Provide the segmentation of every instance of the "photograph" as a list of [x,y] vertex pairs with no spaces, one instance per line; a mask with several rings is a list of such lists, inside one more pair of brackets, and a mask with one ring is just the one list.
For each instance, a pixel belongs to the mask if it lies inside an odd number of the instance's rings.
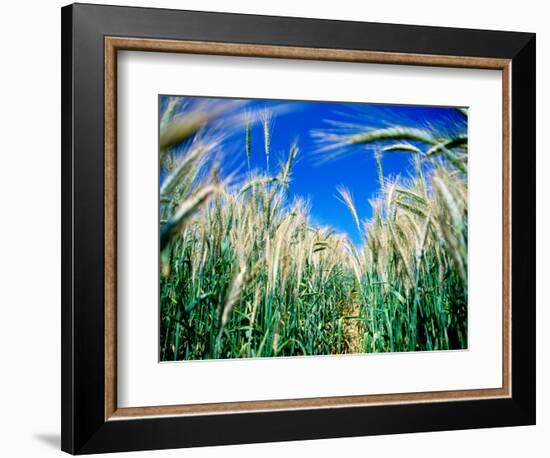
[[468,349],[468,108],[462,107],[395,105],[362,103],[159,95],[159,301],[160,305],[159,360],[166,361],[342,355],[346,354],[459,350]]

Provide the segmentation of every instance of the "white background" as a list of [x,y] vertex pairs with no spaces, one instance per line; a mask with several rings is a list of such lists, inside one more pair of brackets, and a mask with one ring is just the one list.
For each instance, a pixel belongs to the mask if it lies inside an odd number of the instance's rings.
[[[12,457],[59,456],[60,348],[60,13],[61,1],[29,1],[4,4],[0,17],[2,56],[0,111],[0,197],[2,221],[0,228],[0,349],[2,362],[0,384],[0,455]],[[457,457],[487,455],[504,457],[527,456],[546,456],[550,447],[550,406],[547,389],[550,347],[542,331],[550,326],[549,314],[542,309],[547,306],[550,292],[544,288],[548,270],[542,266],[542,259],[550,259],[550,243],[544,243],[542,235],[550,228],[549,210],[543,211],[550,187],[542,183],[542,177],[550,175],[550,160],[543,158],[543,111],[546,116],[550,107],[549,92],[542,86],[545,61],[543,56],[550,46],[550,33],[547,26],[548,12],[543,10],[545,3],[537,0],[486,2],[466,0],[448,6],[436,0],[411,2],[406,0],[362,3],[352,0],[301,2],[290,0],[267,2],[232,0],[145,1],[133,0],[132,4],[137,5],[296,16],[480,28],[537,31],[538,129],[538,351],[538,426],[530,427],[435,433],[209,448],[128,454],[123,456],[254,457],[259,456],[358,456]],[[124,4],[115,0],[109,0],[110,4]]]
[[[437,68],[330,62],[240,58],[224,56],[195,56],[167,53],[124,52],[119,56],[117,73],[119,81],[118,100],[118,263],[118,403],[123,407],[352,395],[359,395],[502,387],[501,269],[494,273],[494,264],[501,261],[501,223],[502,95],[501,72],[492,70]],[[469,246],[469,302],[468,350],[326,357],[194,361],[158,364],[158,140],[158,93],[173,94],[301,99],[458,106],[468,106],[469,184]]]

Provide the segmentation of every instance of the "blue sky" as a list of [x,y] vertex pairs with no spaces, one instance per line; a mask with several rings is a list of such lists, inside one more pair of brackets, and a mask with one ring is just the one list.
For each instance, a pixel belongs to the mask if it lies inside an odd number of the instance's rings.
[[[270,171],[276,173],[279,159],[286,159],[290,145],[296,140],[301,151],[293,170],[290,197],[300,197],[310,200],[312,219],[319,224],[331,226],[340,232],[346,232],[355,243],[360,243],[359,235],[347,208],[336,198],[338,186],[344,185],[351,191],[360,219],[370,218],[373,213],[368,201],[379,193],[378,173],[373,149],[362,146],[351,148],[337,158],[327,161],[320,160],[323,156],[319,151],[320,145],[311,133],[315,131],[335,129],[328,121],[334,121],[354,125],[357,130],[386,127],[394,125],[440,130],[465,129],[464,119],[454,108],[440,107],[381,105],[359,103],[247,100],[235,110],[256,112],[266,109],[274,112],[272,125]],[[222,145],[231,159],[227,161],[226,172],[246,173],[245,139],[245,129],[237,125]],[[384,154],[382,161],[385,177],[400,175],[407,178],[411,169],[411,155],[404,153]],[[266,173],[262,125],[257,121],[252,128],[251,168]],[[196,98],[197,102],[217,103],[219,99]],[[161,112],[167,99],[161,96]]]

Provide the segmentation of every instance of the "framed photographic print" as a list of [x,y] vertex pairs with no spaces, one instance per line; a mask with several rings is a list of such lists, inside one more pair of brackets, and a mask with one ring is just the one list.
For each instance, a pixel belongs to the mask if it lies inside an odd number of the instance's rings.
[[77,4],[62,8],[62,449],[75,454],[520,425],[535,423],[535,34],[489,31]]

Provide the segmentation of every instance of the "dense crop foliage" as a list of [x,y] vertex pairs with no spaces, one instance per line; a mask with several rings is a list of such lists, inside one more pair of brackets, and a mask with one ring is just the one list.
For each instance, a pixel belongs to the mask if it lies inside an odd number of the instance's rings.
[[[364,243],[357,247],[345,235],[312,224],[307,203],[289,198],[288,189],[299,150],[297,144],[290,144],[286,158],[277,165],[270,154],[270,139],[276,134],[270,113],[246,113],[242,116],[230,116],[234,107],[229,103],[203,107],[188,107],[183,98],[171,98],[161,116],[161,198],[160,360],[317,355],[353,353],[461,349],[467,346],[467,148],[466,135],[400,127],[369,129],[368,125],[354,132],[319,131],[320,152],[328,157],[343,154],[353,148],[376,147],[381,193],[371,201],[375,215],[368,221],[360,220],[351,195],[344,187],[335,191],[349,210]],[[225,129],[240,129],[246,139],[242,158],[251,158],[250,127],[254,123],[262,126],[267,173],[260,175],[248,169],[243,178],[223,175],[218,165],[225,159],[219,136],[205,134],[223,117]],[[383,175],[383,155],[404,153],[411,156],[411,176],[389,179]]]

